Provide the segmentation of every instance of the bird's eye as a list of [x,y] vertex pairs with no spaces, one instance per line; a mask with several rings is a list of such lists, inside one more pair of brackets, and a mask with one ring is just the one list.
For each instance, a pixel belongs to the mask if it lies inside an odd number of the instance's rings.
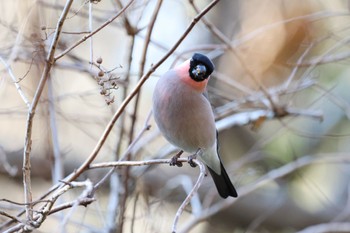
[[207,74],[207,70],[205,66],[201,64],[199,64],[195,66],[192,71],[193,76],[199,81],[205,80],[207,77],[206,72]]

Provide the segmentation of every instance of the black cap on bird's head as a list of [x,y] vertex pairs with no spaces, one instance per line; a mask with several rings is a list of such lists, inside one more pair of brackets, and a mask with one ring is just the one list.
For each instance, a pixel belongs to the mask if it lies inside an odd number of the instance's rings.
[[190,77],[194,80],[198,82],[200,82],[208,78],[214,70],[215,67],[211,60],[206,56],[202,54],[198,53],[195,53],[192,57],[190,61],[190,67],[189,71]]

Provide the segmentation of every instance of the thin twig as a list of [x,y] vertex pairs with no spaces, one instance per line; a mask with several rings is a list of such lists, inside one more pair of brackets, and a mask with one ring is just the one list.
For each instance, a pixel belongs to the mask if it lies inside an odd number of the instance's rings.
[[[234,48],[231,44],[231,43],[230,39],[225,36],[217,27],[204,17],[203,17],[202,21],[205,25],[210,31],[213,35],[217,37],[221,42],[227,46],[227,48],[231,50],[232,52],[234,49]],[[196,5],[194,1],[195,0],[189,0],[189,2],[190,4],[197,14],[201,11],[199,9]]]
[[152,110],[150,110],[147,115],[145,122],[142,129],[141,130],[135,138],[130,144],[127,149],[122,156],[121,155],[120,161],[123,161],[127,159],[127,155],[131,153],[134,148],[134,147],[136,144],[141,138],[146,131],[150,129],[151,125],[150,126],[150,121],[152,114]]
[[[171,159],[151,159],[153,160],[134,161],[116,161],[106,162],[102,162],[91,164],[90,163],[89,169],[106,168],[111,167],[130,166],[141,166],[159,164],[169,164],[171,161]],[[178,158],[178,161],[181,162],[186,162],[189,160],[186,158]]]
[[56,118],[55,105],[52,80],[50,77],[48,80],[48,99],[49,97],[48,109],[50,120],[50,128],[52,140],[53,148],[53,152],[52,181],[55,185],[58,181],[63,179],[64,170],[64,166],[60,150],[58,135],[58,130]]
[[333,103],[337,106],[341,108],[345,113],[348,119],[350,119],[350,103],[345,99],[340,96],[337,95],[332,93],[331,91],[326,89],[320,85],[318,84],[317,84],[313,86],[315,90],[320,92],[324,95],[322,96],[327,96],[327,101],[331,101]]
[[85,187],[85,188],[80,195],[75,201],[73,201],[70,211],[64,216],[63,220],[60,224],[60,227],[61,231],[59,232],[64,232],[65,230],[66,225],[72,216],[77,207],[88,198],[91,199],[93,196],[93,183],[88,179],[82,182],[72,182],[68,184],[68,186],[79,187]]
[[[57,124],[56,116],[57,112],[55,110],[54,91],[52,78],[49,78],[47,82],[48,84],[48,109],[50,128],[51,138],[53,150],[52,169],[51,173],[52,175],[52,183],[55,184],[57,183],[64,178],[64,164],[60,148],[59,139],[59,134]],[[63,212],[59,212],[58,217],[62,220],[63,220],[65,216]],[[64,200],[61,199],[57,201],[60,203]]]
[[4,211],[1,211],[0,209],[0,215],[2,215],[15,221],[16,222],[21,223],[22,222],[21,219],[20,219],[15,216],[13,216],[9,214]]
[[190,202],[193,196],[197,193],[199,188],[201,185],[206,174],[206,169],[204,164],[198,160],[194,159],[193,162],[197,165],[198,165],[200,169],[200,173],[198,177],[197,181],[190,192],[180,206],[177,211],[173,222],[172,228],[172,232],[175,233],[176,233],[177,229],[177,226],[179,219],[183,212],[185,208]]
[[118,173],[112,171],[115,171],[115,167],[108,172],[111,173],[109,181],[109,190],[110,188],[108,202],[109,204],[107,208],[106,221],[106,228],[105,232],[116,232],[116,221],[118,213],[118,209],[120,198],[119,200],[119,195],[121,187],[120,178]]
[[[92,1],[89,1],[89,33],[91,33],[93,28],[92,24],[93,22],[93,14],[92,16],[93,5]],[[93,57],[94,59],[93,52],[93,37],[91,36],[89,40],[90,42],[90,69],[92,69],[94,60]]]
[[72,45],[61,53],[57,55],[54,59],[56,61],[61,58],[79,45],[94,35],[112,22],[116,19],[128,9],[132,4],[135,0],[130,0],[128,4],[123,8],[114,16],[112,17],[104,23],[99,27],[90,33],[86,35]]
[[[31,141],[32,134],[33,118],[34,120],[35,111],[42,93],[44,89],[45,84],[49,76],[50,71],[55,61],[54,59],[54,55],[59,38],[63,25],[73,1],[74,0],[67,0],[65,7],[59,19],[57,24],[55,33],[48,53],[47,60],[45,64],[44,70],[40,79],[40,81],[36,91],[28,113],[26,125],[25,143],[24,147],[23,162],[23,174],[24,194],[26,203],[32,203],[31,182],[31,169],[30,158],[32,139]],[[28,222],[31,222],[33,216],[32,209],[32,204],[26,206],[26,215]]]
[[21,87],[18,82],[18,80],[15,76],[12,70],[10,65],[6,63],[6,62],[0,55],[0,60],[3,64],[7,70],[20,96],[28,108],[30,107],[30,103],[26,95],[23,91]]
[[90,198],[86,197],[84,198],[80,198],[76,201],[65,203],[62,204],[57,206],[56,207],[51,209],[48,214],[49,215],[62,211],[62,210],[70,208],[77,205],[83,206],[85,207],[90,204],[96,200],[95,198]]
[[151,41],[151,37],[153,30],[155,22],[159,14],[159,11],[161,7],[163,0],[158,0],[155,8],[148,26],[147,32],[145,38],[142,54],[140,66],[139,70],[140,74],[140,77],[141,79],[144,73],[145,64],[150,41]]
[[288,90],[288,88],[296,74],[298,70],[300,64],[302,64],[303,60],[308,53],[309,53],[314,46],[314,45],[312,42],[305,50],[302,55],[301,55],[297,61],[297,63],[294,67],[291,73],[288,78],[284,83],[283,85],[286,90]]
[[[315,69],[316,66],[322,63],[327,62],[325,61],[321,61],[324,60],[328,54],[331,58],[332,56],[332,52],[339,50],[341,47],[349,43],[350,42],[350,38],[346,37],[345,37],[330,47],[325,51],[324,51],[322,55],[319,56],[312,59],[310,60],[312,61],[306,62],[304,60],[303,64],[305,64],[310,65],[305,73],[308,73]],[[329,60],[328,62],[330,62]]]

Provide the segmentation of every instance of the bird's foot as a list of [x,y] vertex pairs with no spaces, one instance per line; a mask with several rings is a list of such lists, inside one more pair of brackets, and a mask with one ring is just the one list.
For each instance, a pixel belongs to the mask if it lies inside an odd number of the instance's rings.
[[197,166],[195,162],[194,163],[193,159],[196,159],[197,155],[197,153],[193,154],[189,156],[188,157],[188,162],[191,167],[196,167]]
[[182,162],[178,161],[178,157],[179,159],[180,157],[183,152],[183,150],[180,151],[175,155],[172,157],[169,165],[171,166],[175,166],[182,167]]

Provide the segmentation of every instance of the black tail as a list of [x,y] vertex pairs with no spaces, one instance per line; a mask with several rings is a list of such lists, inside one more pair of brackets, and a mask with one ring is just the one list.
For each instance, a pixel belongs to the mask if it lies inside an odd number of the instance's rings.
[[235,188],[234,187],[222,163],[221,164],[221,174],[219,175],[213,170],[209,167],[208,168],[213,179],[219,194],[223,198],[227,198],[228,196],[237,197],[238,195]]

